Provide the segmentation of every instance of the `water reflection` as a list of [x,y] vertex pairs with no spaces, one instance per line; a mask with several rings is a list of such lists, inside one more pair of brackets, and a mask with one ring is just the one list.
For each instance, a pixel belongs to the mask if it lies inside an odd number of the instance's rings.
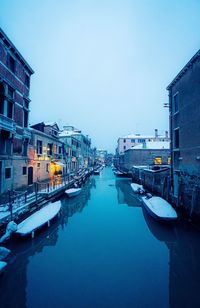
[[[186,221],[181,220],[181,219],[174,224],[163,224],[156,221],[142,208],[144,218],[149,230],[156,240],[164,243],[169,250],[169,308],[200,307],[200,297],[199,293],[200,287],[200,232]],[[117,180],[116,185],[119,204],[126,204],[129,206],[135,206],[134,199],[130,190],[130,185],[129,181]]]
[[14,238],[7,244],[7,248],[11,249],[12,253],[8,260],[8,266],[6,272],[0,276],[0,307],[12,307],[19,308],[27,307],[27,270],[30,259],[34,256],[43,252],[44,247],[56,245],[59,235],[58,235],[60,225],[62,228],[67,225],[68,219],[77,212],[81,212],[90,198],[90,190],[95,184],[95,179],[89,179],[83,188],[81,194],[75,198],[69,199],[64,194],[60,200],[62,205],[62,211],[60,217],[54,220],[49,228],[46,227],[39,231],[34,239],[30,239],[30,238],[22,240]]
[[117,193],[118,203],[121,204],[127,204],[128,206],[132,206],[136,207],[140,206],[140,200],[138,197],[138,195],[134,194],[132,189],[130,185],[131,184],[131,180],[129,179],[117,179],[115,182],[116,190],[117,188]]

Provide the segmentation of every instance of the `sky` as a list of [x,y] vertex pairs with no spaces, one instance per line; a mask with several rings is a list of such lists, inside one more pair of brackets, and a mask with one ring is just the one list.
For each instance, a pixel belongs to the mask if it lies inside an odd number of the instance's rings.
[[62,125],[72,125],[80,129],[91,137],[93,146],[113,152],[115,148],[119,137],[130,133],[153,134],[156,127],[161,134],[168,129],[168,109],[163,107],[164,103],[168,102],[168,95],[166,87],[200,47],[200,0],[71,0],[0,0],[0,26],[35,71],[32,77],[30,95],[31,100],[30,125],[43,121],[56,121],[62,129]]

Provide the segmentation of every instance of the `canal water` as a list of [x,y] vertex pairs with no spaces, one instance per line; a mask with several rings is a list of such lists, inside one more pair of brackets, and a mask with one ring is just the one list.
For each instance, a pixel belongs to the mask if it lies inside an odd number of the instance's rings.
[[154,221],[143,209],[140,198],[134,195],[130,187],[130,179],[122,178],[116,178],[113,174],[111,168],[106,167],[99,176],[92,176],[85,185],[80,195],[72,199],[63,196],[60,200],[62,207],[62,215],[51,224],[50,228],[46,228],[40,231],[33,240],[11,240],[7,245],[12,251],[7,270],[0,278],[0,307],[28,307],[32,308],[41,307],[88,307],[153,307],[200,307],[200,233],[192,228],[189,224],[180,220],[174,225],[163,225]]

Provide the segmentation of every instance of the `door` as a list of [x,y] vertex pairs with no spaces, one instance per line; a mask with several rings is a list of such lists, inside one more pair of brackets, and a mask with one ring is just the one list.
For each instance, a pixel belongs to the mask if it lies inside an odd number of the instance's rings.
[[28,185],[34,184],[33,183],[33,167],[28,167]]

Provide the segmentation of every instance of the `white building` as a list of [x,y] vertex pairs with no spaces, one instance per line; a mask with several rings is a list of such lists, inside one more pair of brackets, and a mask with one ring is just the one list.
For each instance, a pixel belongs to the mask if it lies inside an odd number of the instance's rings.
[[135,134],[131,134],[121,137],[118,139],[117,150],[117,154],[122,154],[127,150],[128,150],[137,145],[141,145],[146,144],[149,142],[169,142],[169,140],[168,131],[166,131],[164,136],[158,134],[158,130],[156,128],[155,130],[155,134],[153,135],[147,135]]

